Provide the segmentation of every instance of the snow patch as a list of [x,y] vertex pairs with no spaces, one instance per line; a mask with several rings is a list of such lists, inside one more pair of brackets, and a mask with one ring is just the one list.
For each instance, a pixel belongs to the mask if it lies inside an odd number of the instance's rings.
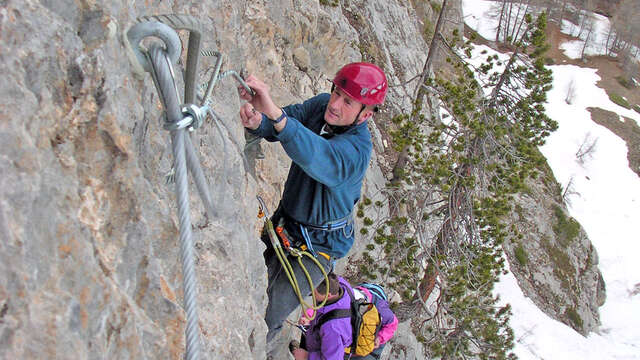
[[[511,304],[513,313],[510,324],[514,329],[516,340],[515,353],[522,360],[557,359],[582,359],[591,360],[614,359],[639,360],[640,356],[640,306],[635,293],[640,282],[640,265],[637,260],[640,249],[637,228],[640,217],[640,178],[628,167],[626,142],[605,128],[593,122],[587,107],[599,107],[633,119],[640,124],[640,114],[621,107],[610,101],[605,91],[595,85],[600,79],[595,69],[568,65],[550,66],[554,76],[553,87],[548,94],[547,115],[558,122],[560,128],[551,135],[541,149],[560,184],[564,187],[573,178],[573,188],[581,196],[572,198],[569,212],[583,226],[599,255],[599,264],[607,289],[607,300],[600,310],[602,325],[599,333],[584,337],[566,325],[550,318],[525,297],[512,274],[503,275],[495,290],[502,302]],[[576,157],[576,152],[586,137],[597,138],[598,145],[588,161],[580,163]],[[508,59],[509,54],[500,54],[486,46],[475,46],[470,61],[476,67],[489,56],[497,54],[501,60]],[[566,102],[567,92],[570,87],[577,89],[570,104]],[[475,2],[465,0],[464,4]]]

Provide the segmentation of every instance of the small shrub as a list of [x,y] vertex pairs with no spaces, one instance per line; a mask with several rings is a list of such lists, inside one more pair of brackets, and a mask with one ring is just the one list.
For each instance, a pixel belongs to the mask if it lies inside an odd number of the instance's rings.
[[574,219],[565,215],[564,211],[557,204],[554,208],[554,212],[556,220],[556,223],[553,227],[554,232],[556,235],[559,243],[566,247],[578,236],[580,228],[580,224]]
[[515,252],[515,256],[517,260],[522,266],[526,266],[528,262],[528,258],[525,250],[522,244],[518,244],[514,251]]
[[427,19],[425,19],[424,22],[424,26],[423,33],[425,37],[425,39],[429,39],[429,40],[433,37],[434,31],[434,25]]
[[608,93],[609,98],[610,100],[618,105],[623,107],[627,109],[631,109],[631,105],[628,102],[628,101],[621,96],[615,93]]
[[633,108],[636,112],[640,113],[640,105],[636,104],[633,106]]
[[567,253],[560,247],[552,245],[549,239],[543,238],[541,243],[546,253],[549,257],[554,266],[553,267],[553,271],[555,275],[561,282],[564,289],[570,289],[570,284],[568,280],[573,278],[575,274],[575,269],[572,264],[571,259]]
[[519,204],[516,204],[514,209],[520,218],[520,219],[524,219],[524,211],[523,207]]
[[321,5],[330,6],[336,7],[339,6],[339,0],[320,0],[320,3]]
[[583,328],[583,321],[577,312],[574,308],[571,308],[567,309],[566,314],[568,318],[579,331]]
[[622,76],[617,76],[616,79],[622,86],[628,89],[633,89],[634,85],[633,82],[629,81],[626,77]]
[[442,8],[441,4],[438,3],[434,1],[430,1],[430,4],[435,13],[439,13]]
[[545,61],[544,59],[545,65],[553,65],[555,64],[555,60],[553,58],[549,57],[545,57]]

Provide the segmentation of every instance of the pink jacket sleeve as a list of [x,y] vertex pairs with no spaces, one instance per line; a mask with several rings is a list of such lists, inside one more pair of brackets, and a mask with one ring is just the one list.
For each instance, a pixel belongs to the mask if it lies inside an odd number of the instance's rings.
[[[380,314],[382,322],[382,326],[377,335],[378,340],[380,345],[385,343],[392,338],[397,328],[399,322],[397,318],[389,308],[389,304],[385,301],[381,299],[376,305]],[[362,287],[357,288],[366,295],[369,301],[373,301],[373,296],[369,290]]]
[[394,334],[396,330],[398,325],[398,321],[397,317],[393,314],[393,321],[383,326],[382,326],[377,335],[378,341],[379,339],[379,344],[383,344],[387,342]]

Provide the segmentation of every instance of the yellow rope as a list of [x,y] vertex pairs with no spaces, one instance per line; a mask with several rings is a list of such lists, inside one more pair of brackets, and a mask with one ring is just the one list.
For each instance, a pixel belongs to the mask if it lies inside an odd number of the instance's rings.
[[[294,292],[297,296],[302,308],[304,316],[311,320],[315,318],[316,310],[324,306],[327,300],[329,293],[329,283],[328,276],[324,268],[316,258],[308,252],[296,249],[290,249],[289,252],[298,259],[299,265],[306,277],[312,292],[315,288],[309,272],[302,262],[302,255],[306,256],[314,262],[322,272],[326,286],[326,293],[323,301],[318,305],[314,296],[312,295],[312,304],[309,304],[305,301],[292,267],[285,252],[280,243],[274,229],[273,224],[270,218],[266,215],[265,220],[265,224],[271,243],[292,287]],[[307,315],[305,308],[309,308],[314,310],[311,316]]]

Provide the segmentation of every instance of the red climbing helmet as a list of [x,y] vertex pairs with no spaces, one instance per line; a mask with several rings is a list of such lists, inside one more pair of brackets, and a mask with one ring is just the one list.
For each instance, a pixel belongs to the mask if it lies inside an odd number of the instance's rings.
[[385,74],[379,67],[373,64],[364,62],[357,62],[348,64],[341,68],[337,73],[333,80],[333,84],[340,89],[356,100],[366,105],[377,105],[383,103],[387,92],[388,86]]

